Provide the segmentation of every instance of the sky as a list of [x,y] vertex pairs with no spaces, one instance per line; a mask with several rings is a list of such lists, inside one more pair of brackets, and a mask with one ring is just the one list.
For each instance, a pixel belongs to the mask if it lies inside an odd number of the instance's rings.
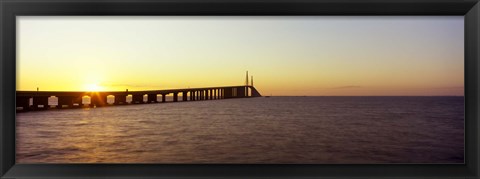
[[254,86],[262,95],[287,96],[464,96],[464,16],[257,16],[134,16],[130,17],[112,16],[17,16],[17,90],[26,91],[30,90],[51,91],[128,91],[223,86],[244,85],[246,70],[254,79]]

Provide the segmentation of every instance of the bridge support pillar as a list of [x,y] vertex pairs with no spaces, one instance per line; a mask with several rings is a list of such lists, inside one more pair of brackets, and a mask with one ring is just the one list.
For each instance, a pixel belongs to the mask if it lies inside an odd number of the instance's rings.
[[174,92],[173,95],[173,102],[177,102],[178,100],[178,92]]
[[188,100],[187,97],[188,97],[187,94],[189,92],[184,91],[183,93],[182,91],[182,101],[187,101]]
[[83,106],[82,101],[82,97],[84,96],[75,96],[72,100],[72,108],[78,108]]
[[237,87],[236,89],[237,93],[237,97],[240,98],[244,98],[245,96],[245,87]]
[[140,94],[133,94],[132,97],[132,104],[139,104],[144,103],[143,98],[144,95]]
[[194,95],[193,91],[189,91],[190,97],[190,101],[194,101]]
[[209,90],[204,90],[205,94],[205,100],[209,100]]
[[166,95],[168,94],[161,94],[162,96],[162,103],[166,102]]
[[57,108],[61,109],[62,108],[69,108],[73,107],[73,102],[75,97],[73,96],[58,96],[58,103]]
[[17,96],[16,99],[16,107],[19,108],[20,106],[21,110],[19,111],[28,111],[30,107],[30,97],[24,96]]
[[157,99],[157,94],[148,94],[148,99],[147,103],[157,103],[158,102]]
[[96,95],[91,95],[90,98],[91,101],[90,106],[92,107],[97,106],[95,107],[99,107],[107,105],[107,96],[101,95],[102,94],[98,94]]
[[48,107],[48,97],[50,96],[34,96],[33,99],[33,108],[37,110],[39,110],[48,109],[49,105]]
[[127,95],[114,95],[114,104],[117,105],[127,104],[126,99]]
[[217,99],[217,91],[219,90],[215,89],[213,90],[214,92],[214,99]]
[[232,98],[232,94],[233,90],[232,89],[234,88],[224,88],[223,93],[224,91],[224,97],[225,99]]

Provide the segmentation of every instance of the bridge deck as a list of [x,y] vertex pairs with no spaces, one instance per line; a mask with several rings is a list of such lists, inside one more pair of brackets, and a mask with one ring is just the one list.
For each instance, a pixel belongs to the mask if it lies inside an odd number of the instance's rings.
[[[166,95],[173,94],[173,102],[177,102],[180,93],[182,97],[182,101],[210,100],[236,98],[261,97],[260,93],[252,86],[224,86],[220,87],[210,87],[194,88],[172,89],[156,90],[134,91],[101,91],[97,92],[81,91],[16,91],[16,103],[17,111],[43,110],[53,108],[58,108],[63,109],[67,108],[88,107],[97,107],[118,105],[166,102]],[[57,102],[53,104],[48,101],[52,97],[56,98]],[[114,102],[109,103],[108,98],[109,96],[113,96]],[[87,103],[82,99],[86,96],[88,97]],[[161,100],[157,99],[161,94]],[[129,103],[128,97],[132,98]]]

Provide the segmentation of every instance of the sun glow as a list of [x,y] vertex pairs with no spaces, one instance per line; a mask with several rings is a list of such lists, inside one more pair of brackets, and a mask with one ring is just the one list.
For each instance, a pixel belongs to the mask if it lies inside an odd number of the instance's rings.
[[[223,17],[205,16],[192,18],[188,16],[126,17],[103,17],[84,16],[80,17],[56,16],[46,17],[18,16],[16,20],[18,25],[17,34],[18,49],[16,87],[18,91],[64,91],[127,91],[156,90],[174,88],[199,88],[211,86],[233,86],[245,84],[245,70],[255,77],[255,88],[263,95],[286,96],[365,96],[418,95],[461,96],[464,92],[464,16],[423,16],[407,17],[379,16],[355,17],[335,16],[322,17],[288,16],[251,18],[246,16],[238,17]],[[112,29],[120,30],[112,33]]]
[[91,91],[99,91],[103,90],[103,87],[100,86],[96,84],[86,84],[84,88],[86,89],[84,90]]

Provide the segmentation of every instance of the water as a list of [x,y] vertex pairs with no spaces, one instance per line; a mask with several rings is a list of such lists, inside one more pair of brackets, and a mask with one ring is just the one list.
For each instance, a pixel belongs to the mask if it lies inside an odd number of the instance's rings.
[[17,113],[16,157],[17,163],[189,163],[387,163],[464,163],[464,97],[272,97],[263,98],[234,99],[123,106],[88,109],[76,109]]

